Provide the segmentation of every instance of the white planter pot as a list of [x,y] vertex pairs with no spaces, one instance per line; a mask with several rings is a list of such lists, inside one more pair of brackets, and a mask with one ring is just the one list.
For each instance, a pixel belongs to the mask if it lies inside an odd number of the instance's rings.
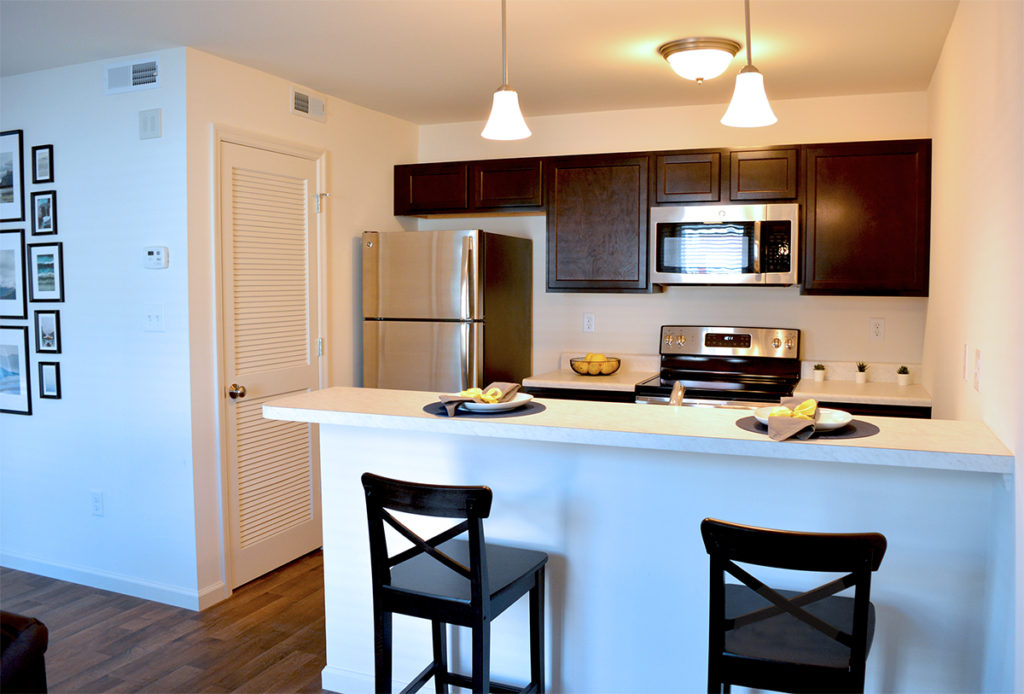
[[825,370],[812,370],[814,382],[824,382],[825,378],[826,372]]
[[897,383],[901,386],[905,386],[910,384],[910,373],[905,374],[897,373]]
[[861,384],[866,383],[867,379],[867,373],[858,371],[855,374],[856,383]]

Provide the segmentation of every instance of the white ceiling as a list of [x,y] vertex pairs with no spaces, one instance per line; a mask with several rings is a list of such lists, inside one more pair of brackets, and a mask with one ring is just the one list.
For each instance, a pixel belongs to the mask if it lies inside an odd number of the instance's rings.
[[[119,57],[185,45],[271,73],[312,89],[420,124],[485,120],[493,91],[501,84],[500,0],[0,0],[0,74],[5,76],[65,65]],[[729,102],[734,76],[744,62],[743,49],[724,76],[700,86],[677,77],[655,50],[664,41],[692,36],[721,36],[745,43],[743,0],[508,0],[510,78],[527,116]],[[957,6],[957,0],[752,0],[751,7],[753,62],[763,73],[770,99],[925,90],[929,82]]]

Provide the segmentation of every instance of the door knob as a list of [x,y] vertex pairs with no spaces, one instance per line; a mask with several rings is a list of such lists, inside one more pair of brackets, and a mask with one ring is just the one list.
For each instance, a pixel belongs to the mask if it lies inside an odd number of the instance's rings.
[[229,397],[233,399],[245,397],[246,393],[246,387],[236,384],[232,384],[228,389],[228,393]]

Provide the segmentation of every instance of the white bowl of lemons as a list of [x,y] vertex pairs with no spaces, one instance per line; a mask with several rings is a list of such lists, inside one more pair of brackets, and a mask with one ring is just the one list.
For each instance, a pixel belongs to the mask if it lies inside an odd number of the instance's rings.
[[603,375],[609,375],[617,371],[620,365],[620,359],[616,357],[607,357],[603,354],[599,353],[589,353],[584,357],[574,358],[570,358],[570,362],[572,370],[581,375],[588,375],[592,376]]

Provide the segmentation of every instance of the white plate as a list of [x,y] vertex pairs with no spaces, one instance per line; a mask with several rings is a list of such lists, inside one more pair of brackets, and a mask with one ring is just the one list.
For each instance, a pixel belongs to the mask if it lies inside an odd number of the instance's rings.
[[[819,417],[815,425],[815,429],[824,431],[837,429],[848,424],[852,420],[852,416],[847,412],[840,410],[825,408],[818,408]],[[754,412],[754,416],[757,421],[767,426],[768,422],[769,412],[776,406],[758,407]]]
[[489,403],[467,402],[461,403],[462,406],[471,411],[488,413],[505,411],[521,407],[532,400],[532,395],[524,393],[516,393],[511,400],[497,403]]

